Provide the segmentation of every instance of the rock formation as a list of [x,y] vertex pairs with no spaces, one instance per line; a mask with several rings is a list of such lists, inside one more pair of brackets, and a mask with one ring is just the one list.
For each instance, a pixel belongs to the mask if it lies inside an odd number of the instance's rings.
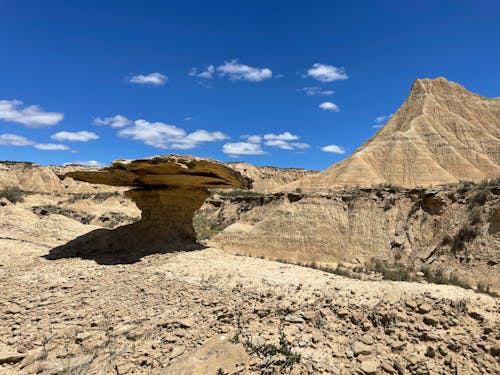
[[168,155],[136,160],[115,160],[111,166],[97,170],[86,170],[69,172],[65,175],[79,181],[116,186],[127,186],[135,188],[125,192],[126,196],[132,199],[142,211],[141,219],[137,222],[111,231],[104,229],[94,231],[52,251],[50,257],[55,257],[72,255],[81,256],[98,253],[110,254],[122,252],[125,257],[134,253],[140,254],[190,248],[196,244],[196,235],[192,224],[193,214],[203,203],[209,194],[208,189],[241,188],[251,188],[250,180],[243,177],[237,172],[217,161],[187,156]]
[[287,186],[289,192],[298,187],[305,191],[325,191],[337,186],[369,186],[386,183],[406,187],[426,186],[467,181],[479,181],[500,176],[500,98],[490,99],[470,92],[460,85],[442,78],[435,79],[417,79],[413,84],[407,100],[378,133],[366,142],[348,158],[333,165],[321,173],[306,177]]
[[490,286],[500,294],[500,194],[500,185],[493,183],[489,186],[461,184],[424,189],[406,189],[384,188],[346,189],[330,194],[274,194],[263,197],[230,197],[218,202],[207,201],[206,212],[212,214],[205,219],[213,221],[216,228],[226,228],[212,239],[212,243],[228,252],[305,263],[329,264],[346,263],[361,266],[370,263],[372,258],[382,259],[389,265],[399,264],[416,269],[430,267],[469,281],[473,285],[479,283]]
[[256,166],[248,163],[236,162],[227,163],[227,165],[241,173],[244,176],[251,178],[253,181],[253,189],[251,190],[261,193],[269,193],[278,190],[283,185],[296,181],[305,176],[315,174],[319,172],[315,170],[307,170],[300,168],[280,168],[269,166]]
[[93,170],[97,169],[80,165],[62,166],[47,166],[39,165],[29,162],[7,161],[0,161],[0,189],[2,189],[14,187],[28,192],[53,193],[89,193],[110,192],[119,190],[119,189],[107,186],[97,186],[84,182],[76,181],[71,178],[65,178],[66,173],[77,169]]

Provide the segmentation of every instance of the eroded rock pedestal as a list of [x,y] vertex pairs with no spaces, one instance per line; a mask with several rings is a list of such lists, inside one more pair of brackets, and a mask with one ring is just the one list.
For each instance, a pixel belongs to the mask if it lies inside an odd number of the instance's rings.
[[138,222],[111,230],[102,229],[94,231],[52,251],[51,257],[70,256],[82,256],[98,253],[122,253],[126,255],[137,253],[147,253],[189,249],[196,245],[196,235],[192,222],[194,213],[209,195],[208,189],[215,188],[245,189],[251,187],[251,181],[236,171],[217,161],[189,156],[168,155],[136,160],[120,160],[113,162],[112,166],[96,170],[74,171],[65,175],[77,180],[114,186],[130,186],[135,188],[124,193],[133,200],[142,212],[141,218]]

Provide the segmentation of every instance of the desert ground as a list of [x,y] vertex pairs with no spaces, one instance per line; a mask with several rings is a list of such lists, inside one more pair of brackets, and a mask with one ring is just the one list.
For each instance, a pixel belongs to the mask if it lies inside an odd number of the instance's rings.
[[[0,373],[6,374],[306,374],[494,374],[499,372],[499,299],[455,286],[404,282],[355,280],[313,269],[269,260],[228,254],[215,246],[197,250],[148,255],[133,263],[100,264],[94,259],[69,258],[47,259],[51,249],[99,227],[55,213],[38,216],[31,207],[68,198],[33,194],[17,204],[6,204],[0,208],[0,307]],[[111,196],[104,203],[89,199],[79,204],[93,205],[95,211],[107,205],[119,205],[120,197]],[[121,208],[134,216],[134,209],[126,200],[122,200]]]

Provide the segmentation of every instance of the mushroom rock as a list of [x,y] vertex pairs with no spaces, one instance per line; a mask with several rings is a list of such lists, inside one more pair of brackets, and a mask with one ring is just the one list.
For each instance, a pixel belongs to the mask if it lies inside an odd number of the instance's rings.
[[113,162],[111,166],[95,170],[71,171],[64,176],[91,183],[115,186],[128,186],[134,188],[125,192],[125,195],[133,200],[142,212],[141,218],[138,222],[111,230],[100,229],[78,238],[63,246],[57,252],[72,250],[77,252],[72,255],[82,256],[89,252],[125,253],[142,252],[152,252],[179,249],[186,249],[196,244],[196,235],[192,223],[194,212],[199,209],[209,194],[208,189],[244,189],[251,188],[251,180],[218,161],[190,156],[168,155],[135,160],[118,160]]

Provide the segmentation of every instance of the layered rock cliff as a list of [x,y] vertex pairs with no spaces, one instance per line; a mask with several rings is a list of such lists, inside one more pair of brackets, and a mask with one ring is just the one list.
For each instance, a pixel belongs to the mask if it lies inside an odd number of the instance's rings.
[[248,163],[238,162],[225,163],[243,175],[252,179],[253,181],[253,186],[252,190],[261,193],[269,193],[277,190],[282,186],[298,180],[307,175],[313,175],[319,172],[318,171],[312,170],[307,170],[299,168],[280,168],[269,166],[256,166]]
[[490,186],[472,185],[459,185],[428,189],[400,189],[388,188],[366,189],[346,189],[330,194],[275,194],[264,197],[233,198],[211,203],[218,209],[212,213],[212,219],[218,227],[227,227],[212,240],[226,251],[294,262],[326,264],[348,263],[363,266],[375,259],[382,259],[387,266],[409,267],[416,271],[428,266],[436,270],[442,270],[448,275],[457,275],[471,282],[492,285],[500,292],[500,187],[494,184]]

